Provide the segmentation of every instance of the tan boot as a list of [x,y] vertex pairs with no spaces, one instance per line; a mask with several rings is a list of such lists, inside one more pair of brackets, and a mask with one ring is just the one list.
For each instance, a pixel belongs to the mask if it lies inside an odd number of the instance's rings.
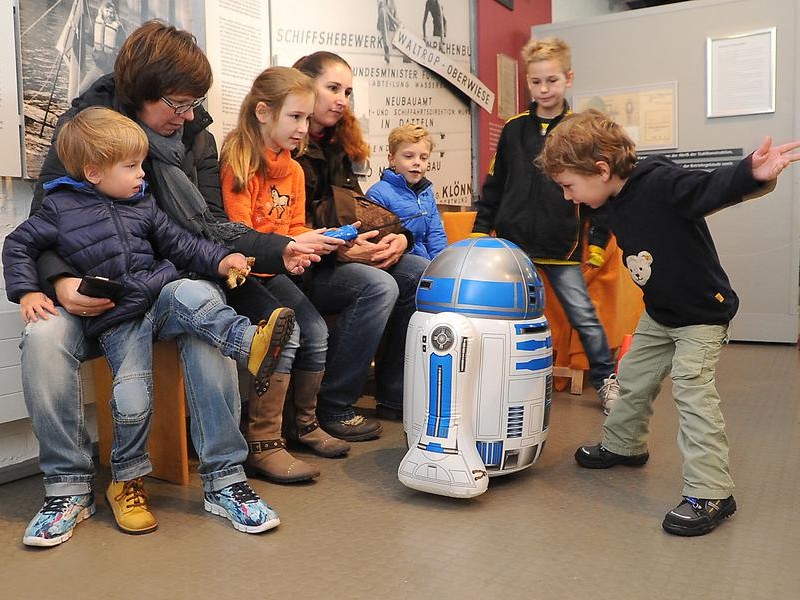
[[309,480],[320,476],[320,469],[294,457],[285,450],[285,442],[281,437],[282,413],[290,376],[282,373],[274,373],[269,379],[267,390],[262,395],[258,395],[254,387],[249,395],[249,410],[245,434],[250,452],[246,462],[247,466],[270,480],[283,483]]
[[347,442],[334,438],[321,429],[316,418],[316,409],[317,395],[325,371],[315,372],[309,372],[294,370],[292,375],[293,387],[293,397],[286,402],[286,409],[284,413],[287,429],[287,436],[308,446],[318,454],[324,457],[331,458],[345,455],[349,452],[350,446]]

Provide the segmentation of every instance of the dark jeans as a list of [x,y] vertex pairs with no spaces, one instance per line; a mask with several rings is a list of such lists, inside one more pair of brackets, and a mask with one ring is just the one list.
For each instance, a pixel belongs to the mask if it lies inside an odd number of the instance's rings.
[[376,365],[377,399],[380,404],[402,408],[404,355],[405,343],[408,322],[415,309],[416,286],[429,261],[421,257],[405,254],[396,265],[386,271],[358,263],[339,263],[315,266],[308,295],[322,315],[337,315],[336,323],[329,334],[327,369],[318,398],[317,412],[322,420],[339,420],[351,418],[355,414],[352,406],[362,393],[370,365],[382,336],[386,334],[386,348]]

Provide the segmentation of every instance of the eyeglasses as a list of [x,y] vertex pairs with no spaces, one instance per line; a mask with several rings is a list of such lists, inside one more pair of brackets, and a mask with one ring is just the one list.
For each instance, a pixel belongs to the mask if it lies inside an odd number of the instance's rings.
[[174,103],[163,95],[160,99],[169,107],[174,110],[176,115],[181,115],[200,106],[206,99],[206,96],[194,100],[190,102],[179,104]]

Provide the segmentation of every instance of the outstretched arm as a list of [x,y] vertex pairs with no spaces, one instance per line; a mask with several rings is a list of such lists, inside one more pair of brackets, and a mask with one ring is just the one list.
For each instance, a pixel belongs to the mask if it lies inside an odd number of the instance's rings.
[[755,180],[763,182],[770,181],[777,178],[780,173],[793,162],[800,160],[800,153],[791,153],[791,151],[800,148],[800,141],[792,142],[776,146],[772,146],[772,138],[768,136],[764,140],[761,145],[752,155],[752,175]]

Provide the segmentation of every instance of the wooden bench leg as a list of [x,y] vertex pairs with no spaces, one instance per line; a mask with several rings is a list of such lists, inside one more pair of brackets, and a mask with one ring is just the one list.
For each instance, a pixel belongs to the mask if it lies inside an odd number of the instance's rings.
[[584,374],[583,370],[575,369],[571,369],[568,367],[553,366],[553,377],[562,377],[570,379],[570,393],[574,395],[581,395],[583,390],[583,378]]
[[[153,358],[154,370],[154,410],[148,446],[153,468],[149,476],[187,486],[189,482],[188,459],[188,448],[186,432],[186,409],[184,383],[179,361],[177,344],[173,342],[159,342],[154,345]],[[110,452],[113,435],[113,425],[110,408],[112,377],[105,357],[92,361],[97,411],[100,464],[110,466]]]

